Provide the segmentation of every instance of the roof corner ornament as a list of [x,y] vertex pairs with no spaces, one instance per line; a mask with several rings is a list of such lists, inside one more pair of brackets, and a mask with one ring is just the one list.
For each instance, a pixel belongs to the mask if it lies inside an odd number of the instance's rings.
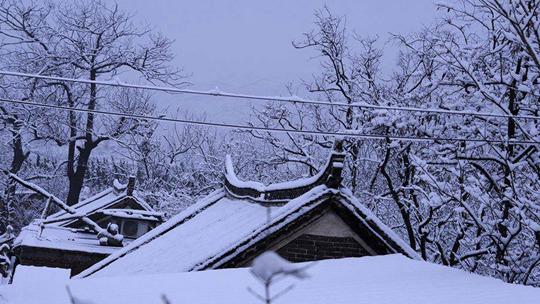
[[344,139],[342,138],[336,138],[334,141],[332,150],[333,152],[342,153],[344,152],[343,143],[344,145]]
[[135,185],[135,176],[132,175],[130,176],[129,177],[126,192],[126,193],[128,196],[132,196],[134,191]]
[[342,179],[342,173],[345,159],[345,155],[343,145],[343,139],[336,139],[334,142],[330,158],[328,163],[328,167],[326,169],[328,173],[328,176],[325,184],[330,188],[334,189],[338,189],[341,185]]
[[121,183],[118,179],[115,178],[113,181],[113,185],[112,186],[114,194],[117,195],[121,194],[125,189],[125,185]]

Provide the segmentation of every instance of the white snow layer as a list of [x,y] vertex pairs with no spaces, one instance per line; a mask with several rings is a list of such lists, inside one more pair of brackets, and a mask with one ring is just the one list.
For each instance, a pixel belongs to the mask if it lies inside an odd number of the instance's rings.
[[266,222],[266,208],[257,204],[247,203],[241,200],[230,199],[224,197],[193,218],[146,244],[138,250],[128,254],[95,273],[95,277],[143,273],[159,273],[188,271],[193,269],[198,264],[228,249],[238,241]]
[[[323,186],[319,186],[281,207],[266,207],[260,204],[244,200],[225,197],[222,191],[218,192],[176,216],[119,251],[81,273],[81,277],[88,276],[99,277],[146,273],[164,273],[199,270],[204,268],[227,252],[231,256],[285,225],[316,206],[316,204],[305,206],[307,202],[319,199],[322,195],[334,191]],[[281,220],[280,225],[273,225],[271,229],[267,229],[269,225]],[[271,220],[268,224],[268,208],[270,208]],[[177,223],[181,222],[186,218],[190,219],[175,227]],[[226,262],[226,257],[218,262]]]
[[[160,226],[81,273],[78,277],[97,277],[120,276],[145,273],[166,273],[199,270],[214,268],[226,262],[237,254],[268,235],[280,229],[325,201],[323,197],[327,194],[338,194],[337,190],[330,189],[324,186],[318,186],[281,207],[266,207],[258,203],[245,200],[226,197],[224,191],[217,191]],[[399,248],[393,248],[398,253],[400,248],[411,257],[419,259],[418,255],[393,232],[355,199],[343,196],[342,203],[360,218],[364,217],[375,223],[387,235],[379,237],[392,239]],[[270,209],[270,222],[268,222],[268,209]]]
[[39,286],[45,281],[57,282],[68,281],[70,277],[70,269],[56,268],[45,267],[41,267],[22,265],[18,265],[14,276],[12,284],[19,286]]
[[[272,286],[271,292],[275,293],[292,284],[296,284],[294,288],[276,301],[281,304],[294,303],[327,304],[355,304],[359,303],[382,304],[433,304],[505,304],[512,303],[529,304],[538,303],[540,296],[540,289],[531,287],[508,284],[492,278],[482,277],[459,270],[406,258],[400,255],[382,256],[319,261],[307,270],[311,278],[300,281],[290,277],[284,279]],[[260,293],[263,289],[258,280],[250,274],[249,269],[241,268],[182,273],[70,280],[68,284],[73,295],[79,299],[96,304],[110,304],[135,303],[153,304],[164,303],[160,300],[163,294],[172,303],[215,304],[232,304],[259,303],[247,290],[247,286]],[[29,286],[15,285],[0,287],[0,303],[13,304],[53,303],[58,304],[70,303],[67,294],[65,281],[44,280],[41,284]]]
[[110,254],[120,249],[118,247],[102,246],[100,245],[95,233],[85,232],[79,229],[55,226],[56,225],[44,225],[42,230],[37,222],[33,222],[22,229],[21,232],[14,242],[14,247],[19,246],[23,246],[56,249],[68,251],[77,251],[93,253]]

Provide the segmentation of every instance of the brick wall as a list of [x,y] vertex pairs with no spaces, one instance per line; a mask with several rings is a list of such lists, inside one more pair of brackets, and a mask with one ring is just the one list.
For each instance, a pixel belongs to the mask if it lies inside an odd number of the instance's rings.
[[300,262],[311,261],[334,258],[355,257],[370,255],[353,237],[336,237],[322,236],[307,234],[303,234],[278,250],[277,253],[286,259],[293,262]]

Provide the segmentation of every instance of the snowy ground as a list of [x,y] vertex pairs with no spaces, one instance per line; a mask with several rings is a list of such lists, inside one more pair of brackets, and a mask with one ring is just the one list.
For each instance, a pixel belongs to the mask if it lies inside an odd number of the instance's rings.
[[[274,303],[307,303],[314,304],[367,303],[374,304],[419,303],[462,304],[480,303],[498,304],[518,303],[525,304],[540,303],[540,289],[529,287],[507,284],[491,278],[482,277],[454,269],[409,259],[399,255],[321,261],[306,270],[311,277],[304,280],[288,278],[279,282],[273,291],[277,291],[293,283],[296,287]],[[41,283],[17,284],[0,288],[0,303],[70,303],[66,291],[66,282],[76,297],[88,303],[100,304],[113,303],[162,303],[161,296],[165,294],[171,303],[209,303],[235,303],[259,303],[247,290],[247,286],[259,292],[263,289],[247,269],[228,269],[187,273],[180,273],[72,280],[68,282],[43,278]]]

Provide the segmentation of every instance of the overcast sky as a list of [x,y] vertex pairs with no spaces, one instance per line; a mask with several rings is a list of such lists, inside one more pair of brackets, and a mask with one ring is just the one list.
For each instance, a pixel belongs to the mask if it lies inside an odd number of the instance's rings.
[[[288,82],[311,78],[312,74],[317,72],[318,62],[309,50],[295,50],[290,41],[301,38],[302,33],[313,28],[313,12],[326,4],[336,15],[346,15],[348,27],[363,36],[379,35],[382,41],[387,40],[389,32],[404,34],[413,32],[432,22],[436,12],[432,0],[277,0],[267,1],[245,0],[185,0],[181,1],[165,0],[117,0],[120,7],[135,14],[135,22],[148,24],[168,37],[176,41],[173,49],[176,55],[176,65],[184,67],[186,71],[192,74],[191,81],[194,89],[219,89],[241,93],[268,95],[286,95],[285,86]],[[208,112],[208,117],[226,121],[237,120],[239,112],[246,111],[245,103],[223,102],[212,97],[167,96],[155,95],[160,104],[181,104],[183,108],[195,113]],[[395,61],[395,46],[386,45],[384,66],[388,69]]]

